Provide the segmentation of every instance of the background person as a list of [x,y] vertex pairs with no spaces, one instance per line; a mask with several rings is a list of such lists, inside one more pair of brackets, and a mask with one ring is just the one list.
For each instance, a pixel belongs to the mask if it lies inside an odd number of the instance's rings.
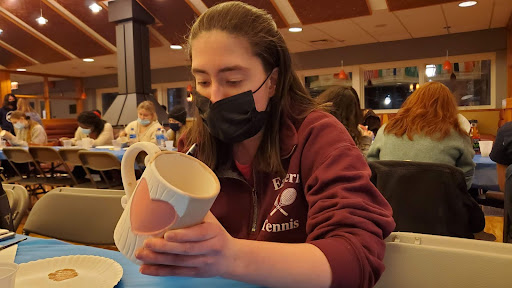
[[10,116],[10,121],[12,122],[15,132],[16,136],[7,131],[3,132],[6,134],[2,137],[5,139],[13,146],[22,146],[26,147],[32,145],[42,145],[47,143],[47,135],[43,127],[38,123],[32,120],[24,113],[20,111],[13,111]]

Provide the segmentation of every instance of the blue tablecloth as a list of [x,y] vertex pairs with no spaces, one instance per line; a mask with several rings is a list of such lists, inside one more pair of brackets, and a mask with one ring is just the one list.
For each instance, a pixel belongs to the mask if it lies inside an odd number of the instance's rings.
[[[139,266],[131,262],[127,259],[119,252],[92,247],[86,246],[73,245],[57,240],[28,237],[27,240],[19,244],[15,262],[19,264],[46,258],[71,255],[94,255],[109,258],[119,263],[123,268],[123,275],[121,280],[115,287],[119,288],[126,287],[171,287],[175,288],[188,287],[249,287],[261,287],[254,285],[222,278],[218,277],[214,278],[198,278],[176,277],[159,277],[143,275],[139,273]],[[11,241],[27,236],[17,235],[16,234],[16,238]],[[9,243],[6,240],[5,244]]]
[[480,155],[475,155],[473,158],[474,163],[476,164],[474,176],[473,177],[472,188],[481,189],[487,190],[500,191],[497,178],[496,163],[488,157],[483,157]]

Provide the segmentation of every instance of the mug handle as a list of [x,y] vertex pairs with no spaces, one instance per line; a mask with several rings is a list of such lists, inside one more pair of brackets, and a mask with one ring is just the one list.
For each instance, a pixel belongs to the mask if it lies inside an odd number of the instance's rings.
[[126,195],[130,198],[134,191],[137,184],[135,176],[135,165],[136,157],[141,151],[145,151],[148,155],[147,157],[151,157],[160,152],[161,152],[160,148],[156,145],[150,142],[138,142],[133,144],[128,148],[123,156],[121,164],[121,172],[122,180]]

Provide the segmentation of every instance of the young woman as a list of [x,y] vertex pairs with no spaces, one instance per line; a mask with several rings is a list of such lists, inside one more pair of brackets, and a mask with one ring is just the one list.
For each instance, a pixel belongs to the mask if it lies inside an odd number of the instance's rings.
[[17,110],[22,112],[26,114],[25,115],[30,117],[30,119],[37,122],[41,125],[43,125],[42,122],[40,115],[31,107],[28,101],[22,98],[19,98],[17,102]]
[[341,123],[328,113],[316,110],[315,100],[308,96],[298,77],[292,69],[290,53],[272,18],[267,12],[239,2],[228,2],[211,7],[199,17],[191,29],[189,40],[192,72],[195,78],[198,116],[185,141],[180,141],[178,150],[184,151],[196,142],[198,148],[195,156],[214,169],[221,182],[221,191],[203,223],[187,228],[169,231],[161,238],[148,239],[135,256],[144,263],[139,270],[144,274],[207,277],[220,276],[270,287],[371,287],[379,278],[384,269],[383,260],[385,247],[384,238],[395,228],[390,206],[370,181],[370,171],[364,158]]
[[474,153],[470,139],[468,135],[459,124],[457,107],[455,98],[446,86],[438,82],[429,82],[423,85],[407,98],[394,118],[381,127],[367,155],[368,161],[379,160],[406,160],[449,164],[459,168],[464,172],[468,189],[470,189],[475,165],[472,160]]
[[2,131],[3,138],[10,142],[11,145],[15,146],[19,146],[40,145],[47,143],[47,135],[43,127],[38,123],[30,119],[30,117],[25,115],[25,113],[20,111],[15,111],[10,114],[10,120],[13,124],[16,136],[11,133],[7,131]]
[[119,137],[127,136],[128,138],[132,131],[136,134],[135,140],[128,140],[134,142],[148,142],[157,143],[156,139],[156,135],[159,128],[164,129],[158,122],[156,111],[154,104],[150,101],[144,101],[139,104],[137,108],[138,116],[137,120],[133,121],[126,126],[124,130],[120,132]]
[[170,129],[167,132],[167,138],[172,141],[174,141],[174,146],[177,147],[177,142],[186,129],[185,127],[186,123],[187,112],[185,108],[181,105],[177,105],[169,112],[168,116]]
[[[75,133],[75,137],[71,139],[74,146],[78,140],[82,140],[84,138],[89,138],[93,139],[93,147],[105,145],[112,145],[112,141],[114,138],[112,125],[101,119],[97,114],[92,111],[85,111],[80,113],[77,119],[79,127],[77,129]],[[69,138],[60,138],[61,142]]]
[[364,155],[366,155],[373,139],[373,133],[368,128],[361,125],[363,116],[360,106],[359,98],[356,91],[351,87],[335,86],[328,89],[318,96],[317,100],[328,108],[331,114],[337,118],[345,127],[358,147]]
[[3,105],[0,109],[0,125],[2,130],[5,130],[11,133],[14,133],[14,129],[12,124],[10,120],[10,117],[11,113],[17,109],[17,99],[15,95],[13,94],[6,94],[4,97]]

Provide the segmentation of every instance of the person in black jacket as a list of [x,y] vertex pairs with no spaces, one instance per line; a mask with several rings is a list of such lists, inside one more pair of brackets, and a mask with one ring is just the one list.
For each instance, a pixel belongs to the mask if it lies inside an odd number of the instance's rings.
[[14,134],[14,129],[12,124],[10,120],[10,114],[17,109],[17,99],[15,95],[13,94],[6,94],[4,97],[3,105],[0,109],[0,121],[1,129],[9,131],[9,132]]

